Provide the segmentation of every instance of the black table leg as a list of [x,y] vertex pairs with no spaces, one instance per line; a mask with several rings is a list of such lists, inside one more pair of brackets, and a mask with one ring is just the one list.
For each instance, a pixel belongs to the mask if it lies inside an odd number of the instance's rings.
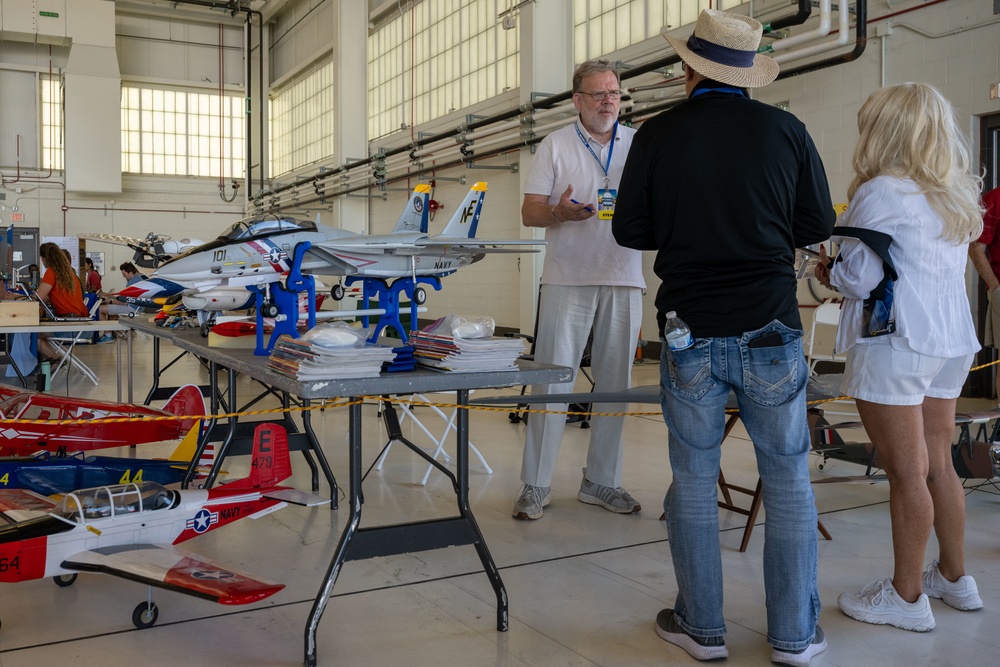
[[361,433],[362,405],[356,397],[352,397],[349,409],[349,439],[350,443],[349,458],[349,489],[348,498],[350,505],[350,512],[346,528],[339,542],[321,587],[312,607],[305,631],[305,655],[304,664],[308,667],[317,667],[316,633],[320,620],[331,595],[337,578],[345,560],[351,539],[359,527],[361,516],[361,484],[362,450]]

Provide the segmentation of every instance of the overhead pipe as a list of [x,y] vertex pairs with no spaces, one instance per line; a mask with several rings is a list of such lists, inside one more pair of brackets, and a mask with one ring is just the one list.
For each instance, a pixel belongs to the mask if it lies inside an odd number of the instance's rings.
[[[768,54],[788,50],[797,45],[804,44],[829,35],[831,28],[832,5],[831,0],[820,0],[820,14],[818,26],[812,30],[761,45],[757,53]],[[846,0],[839,0],[838,8],[842,10],[846,4]]]
[[856,9],[856,18],[855,45],[852,51],[830,58],[796,68],[781,71],[777,78],[783,79],[817,71],[833,66],[852,62],[862,56],[867,44],[867,0],[857,0]]
[[[775,55],[773,59],[780,64],[795,58],[807,57],[839,48],[847,44],[850,38],[849,31],[849,24],[850,12],[846,2],[840,1],[838,5],[839,26],[836,37],[789,53]],[[822,0],[828,3],[830,0]]]

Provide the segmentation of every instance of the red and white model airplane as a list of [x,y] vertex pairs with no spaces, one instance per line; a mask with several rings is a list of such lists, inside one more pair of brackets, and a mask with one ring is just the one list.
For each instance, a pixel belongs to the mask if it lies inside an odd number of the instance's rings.
[[[29,456],[43,450],[59,454],[161,441],[182,439],[205,413],[204,400],[198,386],[187,385],[177,390],[161,409],[139,405],[60,396],[0,385],[0,456]],[[109,418],[134,418],[165,417],[170,415],[187,416],[191,418],[116,422],[100,421],[89,423],[63,424],[58,420],[89,420]],[[7,423],[14,420],[53,420],[54,423]]]
[[[285,587],[215,565],[194,554],[176,550],[172,546],[243,518],[259,518],[293,503],[312,507],[330,500],[278,485],[292,474],[286,432],[279,426],[264,422],[255,429],[250,477],[210,489],[171,490],[153,482],[134,483],[80,490],[68,494],[58,501],[24,490],[0,490],[0,582],[18,582],[51,577],[61,586],[72,585],[79,572],[99,572],[227,604],[245,604],[262,600]],[[135,608],[131,619],[138,629],[148,628],[156,622],[159,611],[151,596]]]

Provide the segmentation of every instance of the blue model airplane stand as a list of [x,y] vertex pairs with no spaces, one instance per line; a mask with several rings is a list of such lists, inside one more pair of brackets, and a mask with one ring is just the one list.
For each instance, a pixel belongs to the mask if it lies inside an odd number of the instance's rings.
[[[418,305],[413,295],[415,287],[422,283],[432,286],[438,292],[441,288],[441,282],[438,276],[431,276],[415,278],[398,278],[389,285],[383,279],[346,276],[346,284],[349,286],[358,281],[363,281],[362,309],[369,309],[371,298],[376,298],[381,309],[385,310],[384,314],[379,316],[379,320],[368,339],[372,343],[376,342],[386,327],[391,327],[397,331],[402,342],[408,342],[408,330],[402,325],[400,317],[400,294],[404,292],[410,302],[410,326],[416,326]],[[365,327],[370,327],[370,316],[364,315],[361,320]]]
[[[386,312],[379,316],[379,321],[371,331],[367,342],[375,343],[386,328],[391,327],[399,334],[401,345],[392,349],[396,352],[396,358],[386,368],[386,372],[399,372],[413,370],[416,364],[412,346],[408,344],[408,329],[402,325],[400,317],[400,295],[405,294],[410,302],[410,325],[416,327],[419,302],[413,297],[416,286],[422,283],[432,286],[438,292],[441,288],[440,277],[432,276],[416,278],[398,278],[389,285],[382,279],[347,276],[346,281],[348,286],[358,281],[363,281],[362,309],[369,309],[371,298],[377,298],[379,308]],[[364,315],[361,323],[366,327],[370,327],[370,316]]]
[[[270,301],[268,308],[273,313],[264,313],[265,288],[258,286],[248,286],[249,290],[255,294],[256,318],[256,344],[254,352],[255,356],[267,356],[280,336],[287,333],[293,338],[299,338],[297,325],[299,314],[299,293],[307,291],[308,325],[309,330],[316,325],[315,288],[315,279],[311,276],[301,274],[301,265],[305,252],[311,248],[311,243],[305,241],[297,244],[294,250],[290,269],[284,285],[277,282],[270,284]],[[266,346],[264,342],[264,316],[285,315],[284,319],[276,317],[275,325]]]

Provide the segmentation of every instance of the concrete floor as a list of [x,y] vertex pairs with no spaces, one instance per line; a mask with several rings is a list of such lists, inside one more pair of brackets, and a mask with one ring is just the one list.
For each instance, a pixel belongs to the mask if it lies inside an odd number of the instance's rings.
[[[486,475],[473,456],[470,502],[507,589],[510,607],[510,632],[495,631],[495,597],[472,546],[346,563],[319,628],[318,656],[320,665],[623,665],[695,664],[684,651],[659,639],[652,629],[656,612],[672,603],[676,590],[661,511],[663,495],[670,481],[665,426],[656,413],[626,419],[625,487],[644,505],[642,513],[621,517],[576,500],[590,431],[567,426],[549,507],[540,521],[516,522],[509,514],[517,492],[524,425],[510,423],[506,412],[476,411],[471,417],[471,438],[494,471]],[[158,589],[152,593],[161,610],[157,626],[141,631],[133,629],[130,612],[148,593],[142,585],[101,575],[82,575],[72,587],[58,588],[48,579],[2,587],[0,667],[37,667],[41,665],[178,664],[301,665],[305,622],[348,515],[343,502],[340,509],[290,507],[255,521],[243,521],[182,544],[182,549],[288,586],[260,604],[232,608]],[[963,613],[932,600],[938,628],[924,635],[858,623],[842,615],[835,604],[838,594],[891,575],[892,559],[886,483],[816,484],[816,505],[833,541],[819,539],[821,618],[830,646],[812,665],[992,665],[1000,649],[1000,490],[989,485],[968,493],[967,570],[978,582],[985,610]],[[763,511],[745,554],[738,551],[745,517],[721,510],[729,665],[769,665],[762,580]],[[393,446],[382,469],[367,478],[362,526],[455,515],[453,496],[448,480],[437,471],[421,486],[426,464],[403,447]],[[77,349],[103,380],[97,388],[76,373],[70,379],[69,394],[114,400],[116,391],[113,344]],[[313,417],[327,456],[341,483],[347,480],[346,409],[329,409]],[[751,445],[739,425],[724,445],[723,468],[729,482],[752,487],[757,481]],[[365,406],[365,462],[375,462],[386,436],[374,406]],[[136,341],[135,396],[141,402],[150,384],[151,344]],[[167,383],[206,382],[206,373],[189,355],[167,372]],[[862,467],[835,462],[821,471],[812,465],[814,479],[862,473]],[[658,382],[657,363],[635,365],[635,385]],[[293,454],[294,485],[308,490],[308,468]],[[247,457],[232,457],[225,464],[229,479],[246,474]],[[425,407],[417,414],[435,434],[443,431],[444,424]],[[143,446],[139,456],[167,455],[174,445]],[[406,421],[404,431],[414,442],[430,445],[428,437]],[[241,400],[255,388],[241,379]],[[933,537],[925,560],[937,556]],[[633,406],[636,411],[656,412],[656,406]],[[65,380],[54,391],[65,393]]]

